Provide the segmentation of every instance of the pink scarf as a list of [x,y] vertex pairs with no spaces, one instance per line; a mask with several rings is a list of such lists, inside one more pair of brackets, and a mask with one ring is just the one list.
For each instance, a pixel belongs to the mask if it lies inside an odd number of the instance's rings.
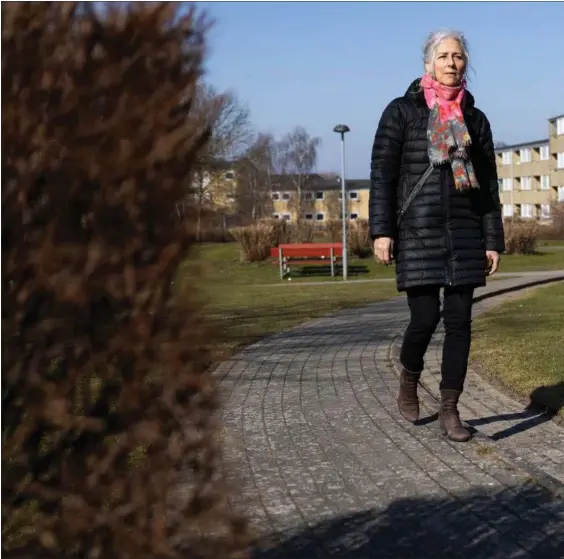
[[458,190],[464,190],[479,187],[472,163],[468,155],[468,149],[471,144],[471,138],[467,128],[461,106],[464,97],[466,84],[464,80],[458,87],[451,87],[440,84],[429,75],[425,75],[421,80],[420,84],[423,90],[427,106],[430,110],[427,130],[428,148],[428,153],[431,164],[437,166],[449,163],[452,169],[455,185]]
[[439,112],[442,122],[458,118],[463,118],[462,114],[461,105],[466,89],[466,83],[464,79],[459,86],[452,87],[441,84],[432,78],[429,74],[425,74],[421,81],[421,87],[423,88],[425,99],[430,110],[438,103],[439,107]]

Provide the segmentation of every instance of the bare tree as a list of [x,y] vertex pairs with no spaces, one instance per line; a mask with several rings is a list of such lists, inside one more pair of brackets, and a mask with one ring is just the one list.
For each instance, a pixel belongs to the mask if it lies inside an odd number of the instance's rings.
[[315,168],[317,161],[317,153],[318,149],[321,144],[321,139],[317,137],[311,137],[303,127],[298,126],[291,132],[286,135],[279,143],[277,147],[277,162],[281,174],[287,175],[295,189],[296,196],[295,205],[297,219],[298,223],[302,217],[302,203],[304,199],[304,189],[307,183],[308,178]]
[[333,190],[326,193],[325,198],[325,206],[328,220],[334,221],[341,219],[342,209],[342,203],[339,190]]
[[506,147],[508,144],[502,141],[498,141],[494,142],[494,148],[496,148],[497,149]]
[[206,150],[202,155],[213,160],[224,159],[233,159],[242,153],[252,137],[252,130],[250,120],[250,113],[248,107],[242,104],[235,92],[229,90],[219,94],[214,87],[201,83],[198,90],[197,104],[199,109],[211,119],[212,123],[211,137]]
[[237,195],[238,209],[242,216],[254,221],[270,214],[272,207],[272,177],[274,170],[276,151],[276,144],[273,137],[268,134],[257,134],[244,155],[240,158],[237,168]]
[[241,103],[236,94],[230,90],[220,94],[212,86],[201,83],[198,87],[195,104],[197,113],[203,121],[212,123],[211,136],[207,146],[200,153],[197,165],[194,170],[191,187],[193,197],[196,201],[197,214],[196,237],[200,240],[202,225],[202,215],[205,208],[224,213],[228,200],[233,195],[231,182],[217,179],[218,169],[226,167],[224,162],[236,159],[243,151],[252,136],[252,130],[250,120],[250,113],[247,107]]

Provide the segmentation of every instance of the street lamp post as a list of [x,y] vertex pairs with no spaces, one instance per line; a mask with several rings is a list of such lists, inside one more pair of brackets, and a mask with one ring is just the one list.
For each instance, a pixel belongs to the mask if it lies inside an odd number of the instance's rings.
[[346,198],[345,177],[345,134],[351,130],[347,125],[340,124],[334,127],[333,131],[341,136],[341,186],[342,208],[342,236],[343,254],[342,258],[343,270],[343,280],[348,280],[348,265],[347,242]]

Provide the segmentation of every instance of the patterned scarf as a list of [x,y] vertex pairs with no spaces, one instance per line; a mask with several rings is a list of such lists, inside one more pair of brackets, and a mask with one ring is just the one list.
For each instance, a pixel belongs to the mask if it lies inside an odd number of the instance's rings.
[[455,185],[458,190],[464,190],[479,187],[472,163],[468,155],[471,139],[464,120],[461,105],[466,89],[466,84],[464,80],[459,87],[450,87],[440,84],[427,73],[421,80],[426,102],[430,110],[427,133],[429,158],[432,166],[438,166],[446,163],[450,163],[453,173]]

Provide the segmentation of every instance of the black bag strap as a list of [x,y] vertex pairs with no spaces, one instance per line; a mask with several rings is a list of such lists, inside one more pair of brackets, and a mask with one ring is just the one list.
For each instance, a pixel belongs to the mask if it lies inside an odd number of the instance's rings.
[[397,226],[399,226],[405,214],[409,208],[414,199],[431,174],[433,170],[433,166],[429,165],[423,174],[418,181],[403,205],[398,214],[397,221]]

